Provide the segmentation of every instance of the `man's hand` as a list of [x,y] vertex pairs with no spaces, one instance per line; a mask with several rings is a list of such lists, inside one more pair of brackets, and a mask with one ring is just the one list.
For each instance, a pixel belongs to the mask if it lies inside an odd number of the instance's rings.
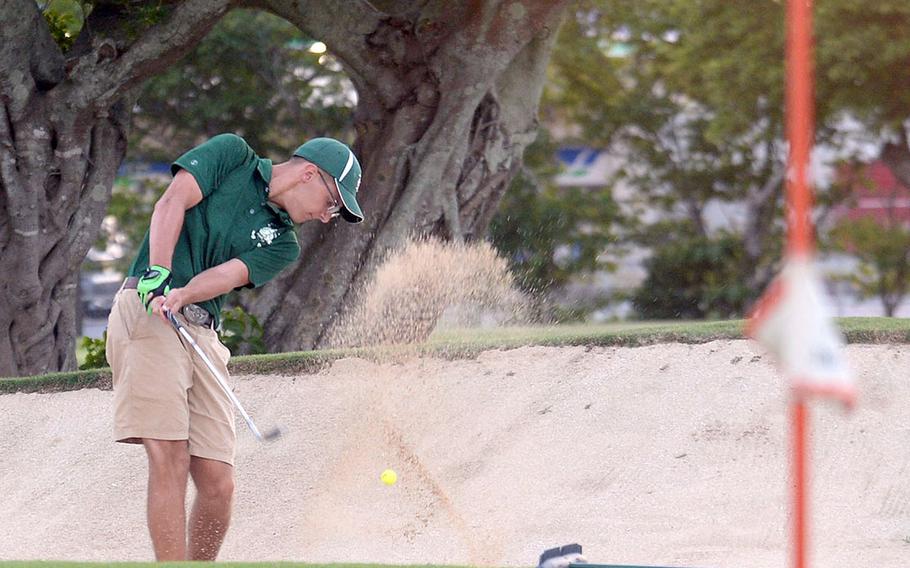
[[175,314],[179,313],[183,306],[192,303],[187,296],[187,292],[186,288],[176,288],[168,292],[167,296],[155,297],[150,304],[151,313],[161,316],[167,323],[168,320],[165,312],[170,312]]
[[171,273],[169,269],[163,267],[158,265],[153,265],[147,269],[143,275],[141,276],[137,285],[137,291],[143,305],[149,314],[153,313],[151,303],[155,297],[162,297],[166,295],[170,292]]
[[232,259],[226,262],[206,270],[193,277],[184,287],[171,289],[165,295],[157,295],[153,297],[148,305],[150,313],[161,316],[167,322],[165,310],[176,313],[185,305],[205,301],[228,293],[234,289],[246,285],[249,281],[248,268],[244,262],[238,259]]

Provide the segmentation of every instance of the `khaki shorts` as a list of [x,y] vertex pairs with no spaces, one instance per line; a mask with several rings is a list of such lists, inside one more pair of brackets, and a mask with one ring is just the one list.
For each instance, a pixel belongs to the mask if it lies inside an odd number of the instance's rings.
[[[117,293],[108,322],[106,356],[112,370],[114,395],[114,439],[118,442],[141,444],[143,438],[163,440],[188,440],[190,455],[221,461],[233,465],[235,445],[234,415],[231,402],[203,361],[173,327],[159,316],[147,314],[135,289],[124,288]],[[207,355],[224,378],[228,379],[227,364],[231,353],[219,340],[215,331],[207,327],[187,323],[182,315],[178,315],[191,335]]]

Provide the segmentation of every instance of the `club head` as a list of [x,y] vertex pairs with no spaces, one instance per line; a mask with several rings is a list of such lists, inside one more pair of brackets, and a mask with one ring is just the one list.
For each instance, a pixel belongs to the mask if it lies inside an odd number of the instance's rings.
[[270,431],[263,435],[263,441],[270,442],[275,441],[283,435],[283,430],[279,427],[275,427]]

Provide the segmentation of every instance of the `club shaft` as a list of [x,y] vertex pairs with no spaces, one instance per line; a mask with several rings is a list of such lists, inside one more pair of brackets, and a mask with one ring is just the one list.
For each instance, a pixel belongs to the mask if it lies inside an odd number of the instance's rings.
[[189,333],[187,329],[175,318],[169,314],[169,318],[176,328],[180,335],[186,339],[203,361],[215,378],[220,387],[225,393],[239,412],[254,435],[258,440],[262,441],[263,437],[250,415],[245,410],[239,400],[215,367],[210,359]]

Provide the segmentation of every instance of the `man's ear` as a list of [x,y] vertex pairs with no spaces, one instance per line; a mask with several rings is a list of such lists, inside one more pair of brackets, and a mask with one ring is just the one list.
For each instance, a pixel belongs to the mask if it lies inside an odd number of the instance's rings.
[[301,180],[305,183],[310,181],[317,176],[317,172],[318,168],[313,164],[308,162],[304,166],[301,173]]

